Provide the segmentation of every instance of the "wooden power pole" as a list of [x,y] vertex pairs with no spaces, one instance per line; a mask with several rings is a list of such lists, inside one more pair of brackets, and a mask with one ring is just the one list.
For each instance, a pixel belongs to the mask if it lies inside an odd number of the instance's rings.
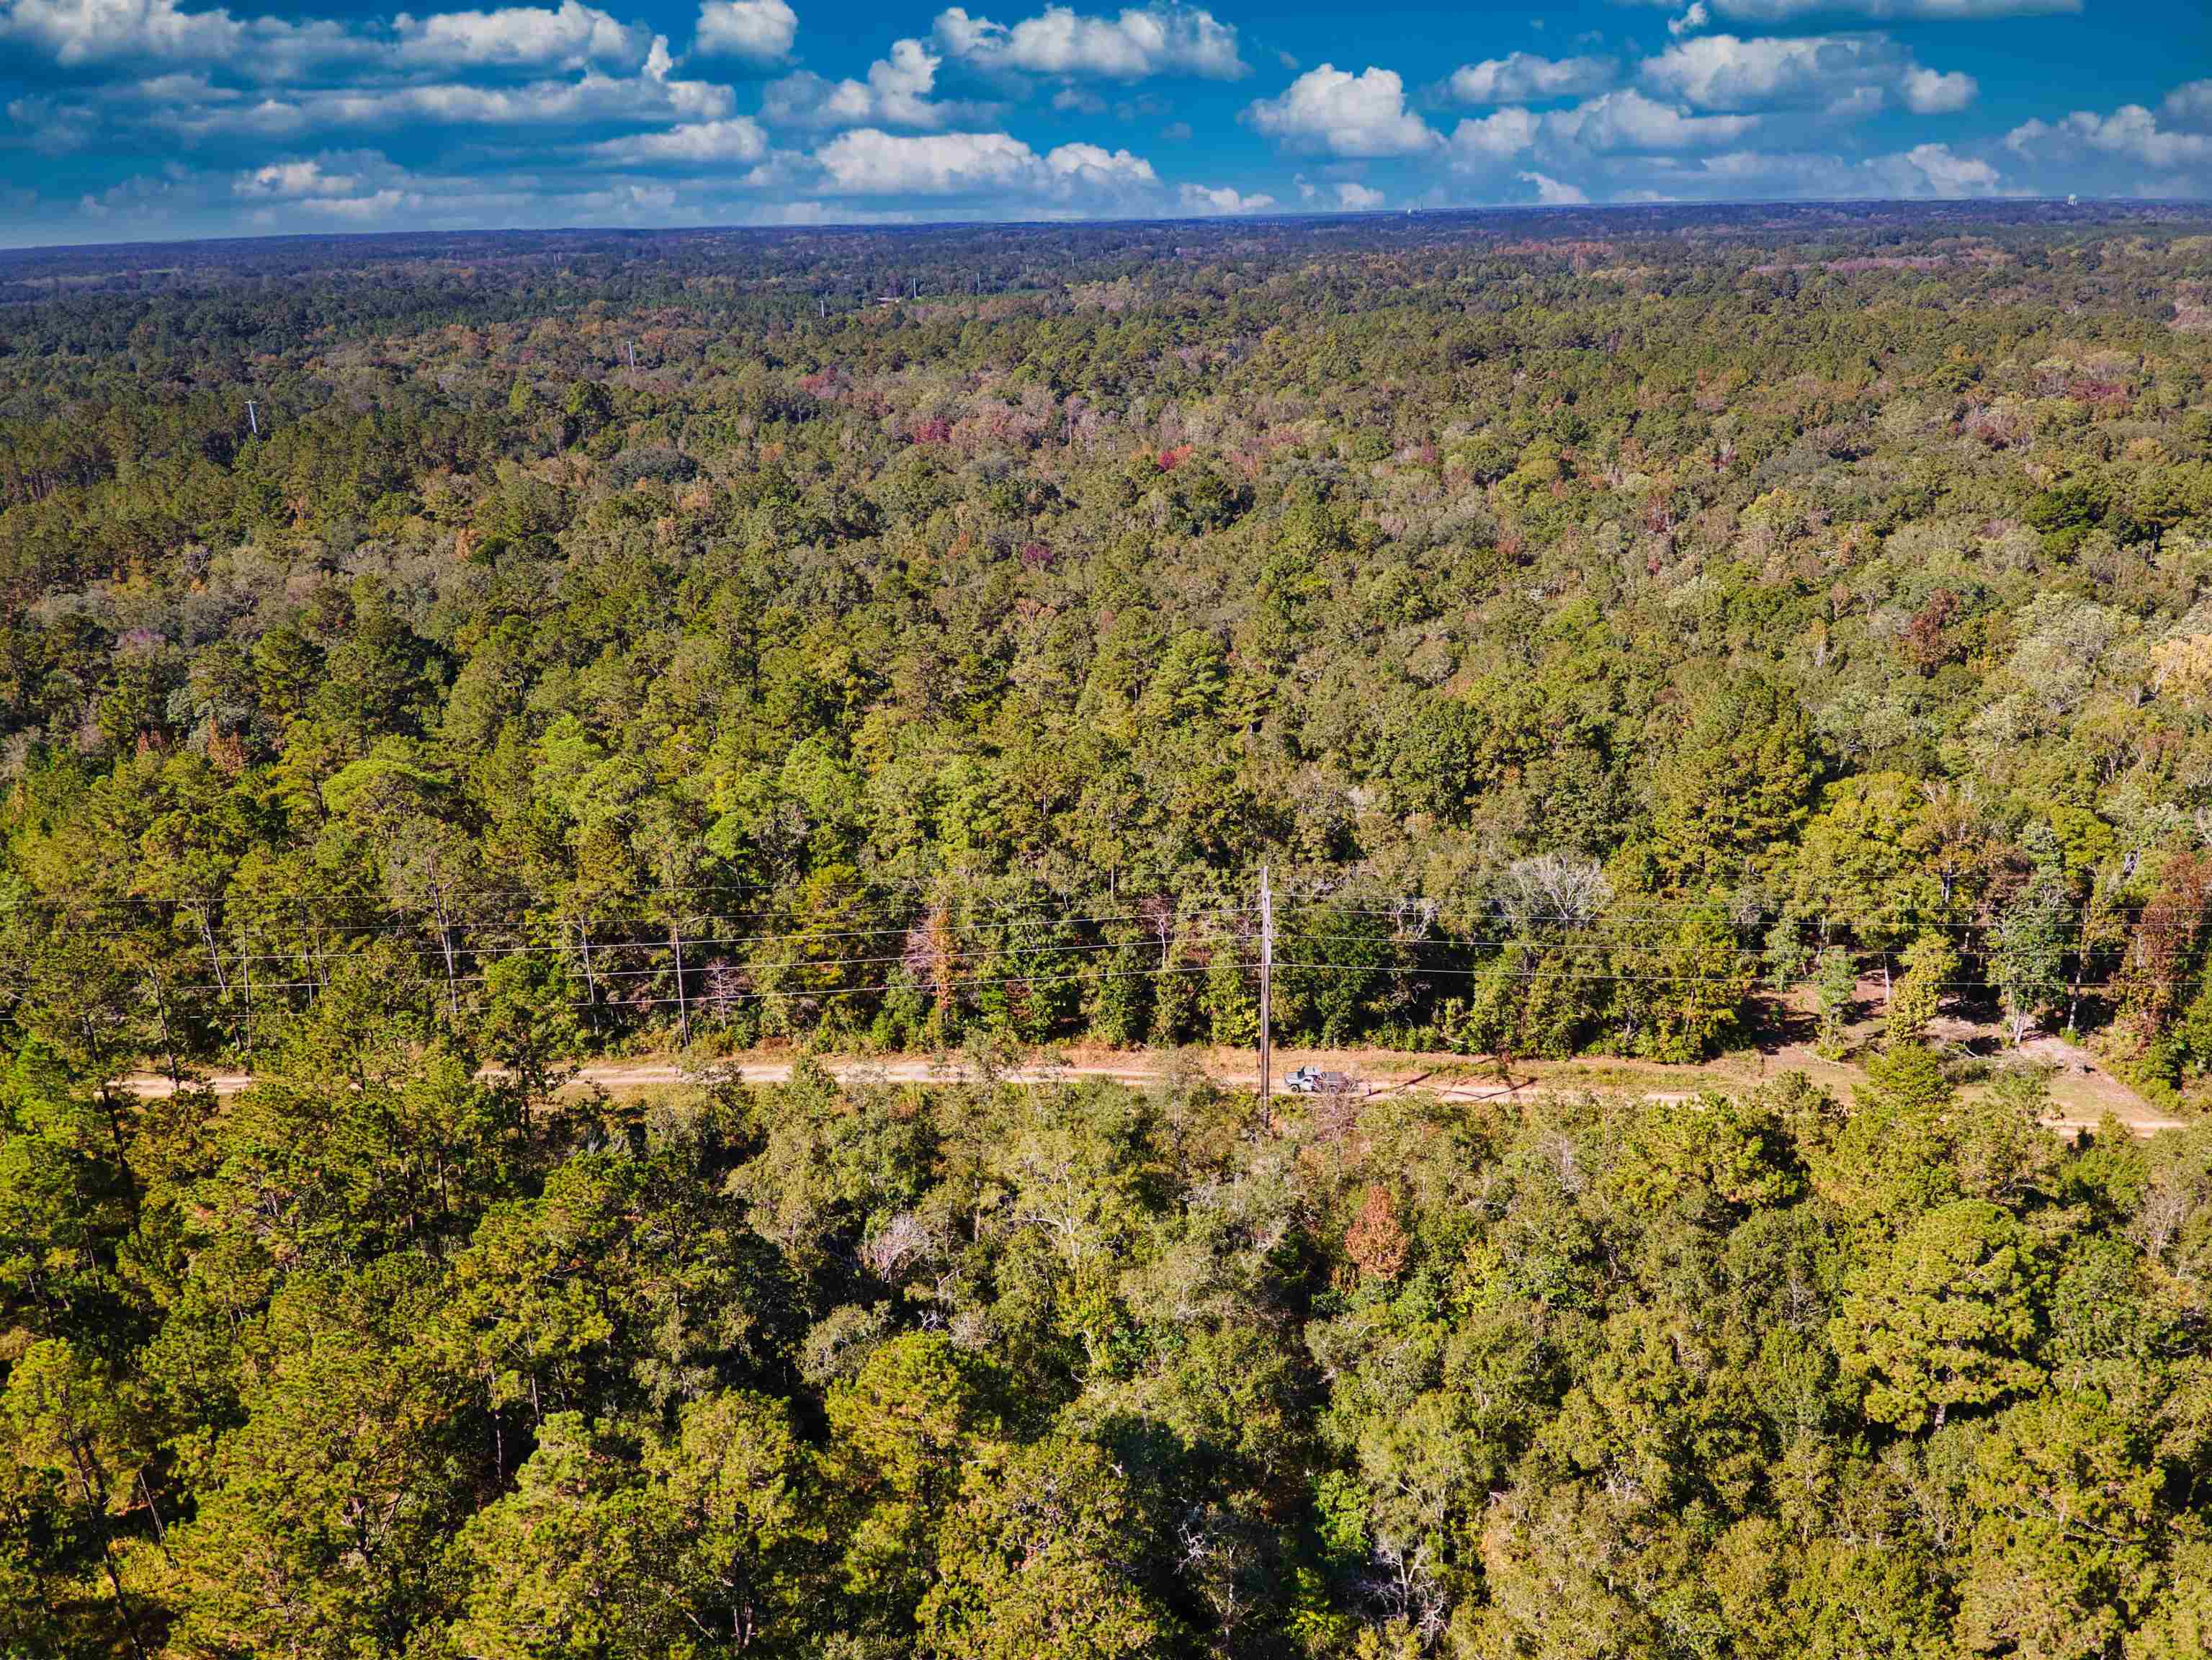
[[679,1042],[687,1050],[690,1042],[688,1002],[684,983],[684,966],[683,955],[680,921],[671,921],[670,941],[674,960],[677,1000],[679,1012]]
[[1264,1118],[1272,1117],[1272,1054],[1271,1003],[1273,932],[1272,895],[1268,867],[1263,864],[1260,886],[1261,942],[1258,1044],[1259,1048],[1260,1099]]

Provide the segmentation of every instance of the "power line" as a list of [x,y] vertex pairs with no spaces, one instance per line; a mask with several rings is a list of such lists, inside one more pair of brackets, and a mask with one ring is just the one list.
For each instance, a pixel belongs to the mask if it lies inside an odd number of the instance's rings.
[[[944,955],[994,956],[1010,949],[1048,958],[1133,948],[1150,942],[1136,940],[1005,939],[1001,935],[1026,927],[1051,927],[1132,921],[1172,920],[1179,923],[1242,917],[1255,908],[1232,906],[1154,919],[1141,912],[1088,916],[1030,916],[982,924],[951,925],[927,942]],[[926,917],[898,927],[780,934],[716,935],[605,940],[577,939],[586,952],[611,957],[697,949],[750,945],[790,949],[831,940],[867,940],[910,936],[932,922]],[[1679,982],[1684,975],[1571,972],[1541,964],[1522,970],[1504,970],[1502,958],[1474,968],[1435,964],[1273,961],[1271,915],[1262,905],[1262,970],[1352,971],[1449,976],[1517,976]],[[1668,948],[1583,935],[1542,941],[1510,936],[1413,936],[1384,943],[1408,952],[1528,951],[1541,958],[1656,958]],[[669,972],[825,972],[913,961],[915,951],[853,957],[758,956],[734,964],[720,958],[689,968],[586,969],[594,981],[653,978]],[[418,946],[400,952],[418,961],[451,962],[457,955],[481,962],[526,955],[572,953],[566,938],[556,942]],[[249,952],[211,952],[211,961],[237,964],[249,983],[252,964],[345,962],[362,953],[326,951],[304,939],[286,950]],[[1793,956],[1785,950],[1735,946],[1738,962],[1755,963]],[[2095,985],[2192,984],[2195,976],[2138,976]],[[325,980],[262,982],[264,990],[321,988]],[[170,982],[161,988],[232,994],[232,986]],[[1942,982],[1947,989],[1995,986],[1993,980],[1957,980]],[[447,974],[450,983],[479,983],[485,976]]]
[[[282,910],[253,923],[222,925],[227,938],[290,939],[290,945],[260,953],[221,952],[226,961],[279,961],[296,957],[325,934],[353,939],[436,933],[444,936],[506,933],[525,935],[549,923],[584,936],[593,927],[617,922],[659,927],[744,921],[766,914],[761,911],[697,913],[678,918],[588,918],[566,913],[538,918],[420,917],[367,924],[333,923],[301,904],[294,933]],[[1176,927],[1254,915],[1257,905],[1223,904],[1186,909],[1086,914],[1007,910],[958,922],[928,911],[884,927],[687,937],[684,943],[713,946],[786,943],[801,939],[884,939],[935,927],[964,937],[1028,927],[1099,926],[1127,922]],[[1704,913],[1696,907],[1674,912],[1613,913],[1577,923],[1550,922],[1534,935],[1401,934],[1396,943],[1418,947],[1455,948],[1522,944],[1548,949],[1613,948],[1609,943],[1626,935],[1662,930],[1672,919]],[[2147,924],[2109,915],[2102,924],[2091,922],[2086,911],[2079,922],[2052,921],[2053,931],[2071,939],[2115,929],[2115,944],[2140,937]],[[553,948],[553,940],[536,944],[419,947],[416,955],[443,955],[455,948],[477,955]],[[135,943],[145,938],[141,932],[70,928],[71,938]],[[1851,933],[1854,925],[1839,918],[1805,918],[1799,927],[1823,936]],[[647,950],[665,941],[592,938],[587,942],[592,951]],[[1382,917],[1402,921],[1419,909],[1331,908],[1326,915]],[[1990,933],[2002,922],[1944,922],[1928,925],[1962,933]],[[0,913],[26,914],[22,906],[0,903]],[[177,906],[198,902],[161,901]]]
[[[1734,985],[1741,982],[1741,976],[1590,973],[1583,970],[1553,970],[1540,966],[1521,970],[1502,970],[1495,964],[1480,969],[1375,964],[1307,964],[1277,962],[1276,968],[1309,970],[1468,977],[1497,976],[1526,980],[1548,979],[1651,984],[1690,984]],[[2072,991],[2127,990],[2133,988],[2189,986],[2201,983],[2197,976],[2162,978],[2148,977],[2075,982],[2063,979],[2045,982]],[[1987,980],[1948,980],[1936,983],[1938,990],[2002,989],[2004,982]]]
[[[1508,970],[1498,963],[1475,967],[1394,964],[1277,961],[1271,967],[1303,973],[1353,973],[1466,978],[1541,979],[1656,985],[1741,985],[1743,975],[1595,972],[1542,965]],[[1212,971],[1224,964],[1210,962],[1066,975],[1014,974],[899,981],[863,986],[773,987],[714,993],[690,1000],[713,1002],[737,998],[846,996],[897,991],[928,993],[942,988],[1005,984],[1092,983]],[[809,973],[906,961],[903,957],[735,964],[720,961],[684,970],[686,978],[710,973],[780,970]],[[2200,976],[2179,976],[2060,982],[2069,992],[2094,993],[2198,985]],[[161,993],[234,994],[234,988],[211,982],[158,982]],[[325,990],[321,980],[257,982],[253,989],[264,992]],[[1937,982],[1937,989],[1954,991],[2002,989],[2003,982],[1967,978]],[[656,979],[673,970],[603,970],[597,978],[611,981]],[[609,999],[614,1006],[644,1006],[679,1002],[672,997]],[[1117,948],[1120,943],[1058,947],[1053,955]],[[489,976],[479,973],[453,976],[453,984],[487,984]],[[1239,972],[1261,969],[1260,960],[1232,960],[1225,965]],[[11,989],[20,995],[25,983],[20,982]],[[578,1010],[598,1006],[576,1003]]]
[[[719,936],[685,936],[685,945],[779,944],[812,939],[885,938],[905,935],[935,925],[927,912],[902,923],[876,928],[810,930],[800,933]],[[416,921],[355,927],[325,925],[320,932],[357,937],[465,932],[526,931],[526,924],[504,921],[477,921],[457,917],[441,922],[427,915]],[[1076,915],[1038,912],[991,920],[945,924],[955,934],[975,934],[1031,926],[1055,927],[1153,921],[1150,914],[1139,912]],[[1205,920],[1250,914],[1254,907],[1237,905],[1176,912],[1172,920]],[[592,950],[615,952],[667,946],[667,939],[591,939]],[[296,947],[255,955],[223,952],[225,961],[287,960],[302,954]],[[549,942],[512,946],[460,947],[471,955],[526,952],[551,948]],[[100,933],[72,929],[72,938],[133,943],[143,938],[138,933]],[[741,921],[747,913],[700,914],[676,922]],[[410,953],[421,956],[443,955],[443,946],[425,946]],[[579,918],[557,917],[563,930],[582,927]],[[275,924],[264,923],[254,930],[265,939],[275,930]],[[626,919],[638,922],[659,919]]]
[[[884,893],[933,894],[944,900],[986,904],[1036,904],[1044,902],[1040,898],[994,899],[986,895],[945,892],[937,885],[946,879],[891,878],[817,884],[801,876],[773,884],[719,880],[688,883],[650,883],[624,889],[620,897],[646,899],[687,893],[789,893],[804,889],[817,894]],[[544,889],[515,886],[498,887],[471,885],[466,891],[477,898],[519,898],[551,904],[561,897]],[[103,903],[190,907],[210,903],[204,898],[131,894],[116,896]],[[58,907],[61,901],[42,902]]]
[[[1663,924],[1718,911],[1733,929],[1756,925],[1739,925],[1724,908],[1686,902],[1630,910],[1613,909],[1579,918],[1563,915],[1539,918],[1540,926],[1585,930],[1626,922]],[[1778,916],[1775,921],[1791,921],[1800,928],[1852,932],[1869,927],[1917,932],[1941,929],[1957,932],[1986,931],[2002,925],[2002,918],[1987,921],[1953,919],[1885,919],[1879,917],[1844,917],[1826,914],[1811,914],[1795,918]],[[1449,903],[1427,900],[1410,901],[1395,907],[1347,907],[1278,893],[1278,903],[1288,898],[1296,903],[1325,905],[1328,915],[1401,918]],[[2146,919],[2139,912],[2131,918],[2127,909],[2070,905],[2053,910],[2053,915],[2142,926]],[[1482,907],[1497,920],[1512,921],[1512,907],[1494,903]],[[2194,925],[2212,930],[2212,915]]]
[[[1212,972],[1217,964],[1180,964],[1159,968],[1115,970],[1097,976],[1079,974],[1052,976],[1016,974],[935,981],[893,982],[872,985],[791,988],[751,988],[692,996],[686,1000],[711,1006],[719,1002],[776,998],[822,999],[902,991],[929,994],[943,988],[1009,985],[1030,986],[1091,983],[1102,980],[1131,980]],[[257,991],[320,991],[323,984],[313,980],[257,983]],[[616,999],[615,1007],[635,1007],[678,1005],[678,996]],[[226,988],[211,983],[170,984],[161,988],[166,993],[224,993]],[[455,984],[482,984],[488,981],[484,975],[455,976]],[[599,1005],[580,1003],[562,1006],[580,1012]],[[1255,963],[1238,962],[1229,965],[1241,970],[1255,968]]]
[[[565,1006],[593,1013],[675,1006],[687,1038],[694,1005],[713,1011],[778,1000],[818,1003],[902,992],[926,998],[995,987],[1052,988],[1257,970],[1261,1075],[1271,1073],[1274,970],[1293,974],[1744,988],[1755,964],[1799,957],[1788,946],[1744,946],[1735,921],[1722,910],[1733,968],[1664,971],[1669,946],[1654,934],[1719,908],[1688,901],[1601,909],[1585,919],[1554,918],[1539,933],[1430,933],[1443,903],[1419,896],[1352,905],[1318,893],[1279,893],[1262,865],[1257,902],[1194,905],[1161,896],[1131,911],[1053,912],[1038,898],[991,900],[915,882],[902,891],[933,897],[906,921],[874,927],[684,934],[686,924],[755,926],[774,915],[800,915],[785,902],[670,916],[615,918],[561,909],[515,918],[420,915],[361,924],[331,921],[380,903],[371,895],[279,903],[254,920],[221,927],[240,948],[228,952],[213,935],[221,899],[125,895],[89,908],[145,911],[155,925],[193,920],[218,973],[216,983],[153,982],[146,989],[157,997],[219,998],[252,1020],[252,1000],[325,991],[328,966],[361,960],[363,939],[412,936],[397,955],[443,964],[449,1015],[459,1018],[459,988],[489,983],[489,964],[518,955],[582,953],[588,1000]],[[2097,933],[2130,949],[2147,938],[2200,934],[2203,919],[2090,905],[2053,907],[2047,926],[2081,942],[2085,969]],[[1350,929],[1348,939],[1396,954],[1394,961],[1329,962],[1276,958],[1279,899],[1307,913],[1289,937],[1303,945],[1336,919],[1387,919],[1391,930]],[[1073,958],[1188,941],[1194,932],[1216,954],[1139,970],[1087,963],[1071,972],[1054,972]],[[2126,976],[2065,985],[2069,995],[2191,986],[2195,976]],[[1787,920],[1824,936],[1883,920],[1814,915]],[[1218,942],[1248,939],[1245,920],[1257,915],[1258,961],[1218,955]],[[593,929],[622,921],[669,928],[665,937],[593,939]],[[1937,918],[1898,927],[1987,934],[1999,923]],[[254,967],[313,960],[317,978],[254,979]],[[1037,966],[1029,972],[947,973],[963,957],[970,969],[1003,968],[1006,952],[1028,954]],[[835,983],[848,974],[915,964],[915,974],[856,985]],[[1067,931],[1140,923],[1136,939],[1068,939]],[[835,952],[896,938],[910,948],[852,956],[805,954],[825,945]],[[69,938],[144,945],[144,931],[100,933],[63,925]],[[672,885],[647,893],[729,895],[747,885]],[[826,887],[874,903],[897,885],[853,884]],[[503,893],[544,906],[537,889],[470,890],[461,903]],[[1996,980],[1952,978],[1937,988],[1952,992],[2002,990]],[[1402,960],[1424,955],[1495,953],[1474,964]],[[684,953],[763,947],[735,962],[720,956],[686,963]],[[1510,924],[1515,908],[1497,902],[1477,909],[1496,924]],[[0,914],[36,916],[43,902],[0,902]],[[673,976],[673,995],[631,992]],[[51,902],[46,915],[74,918],[79,908]],[[621,964],[667,952],[668,964]],[[285,949],[246,950],[289,936]],[[189,954],[198,950],[179,934],[171,943]],[[750,891],[789,896],[789,885]]]

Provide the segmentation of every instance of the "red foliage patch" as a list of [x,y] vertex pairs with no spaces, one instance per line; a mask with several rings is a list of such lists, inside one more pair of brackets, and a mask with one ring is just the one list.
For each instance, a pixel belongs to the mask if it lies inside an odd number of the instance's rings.
[[2212,898],[2212,860],[2191,851],[2172,855],[2160,872],[2158,889],[2142,910],[2118,978],[2123,994],[2119,1025],[2134,1032],[2139,1047],[2147,1047],[2166,1026],[2181,1001],[2182,969],[2193,958]]
[[1907,654],[1924,676],[1960,655],[1958,647],[1947,632],[1961,611],[1961,601],[1954,591],[1938,587],[1905,627],[1904,639]]
[[1346,1243],[1347,1254],[1365,1279],[1388,1280],[1395,1279],[1407,1265],[1410,1244],[1397,1217],[1394,1195],[1382,1185],[1370,1184],[1360,1212],[1347,1231]]
[[2130,395],[2125,386],[2115,382],[2084,377],[2074,379],[2066,385],[2066,394],[2078,402],[2098,404],[2116,404],[2128,403]]

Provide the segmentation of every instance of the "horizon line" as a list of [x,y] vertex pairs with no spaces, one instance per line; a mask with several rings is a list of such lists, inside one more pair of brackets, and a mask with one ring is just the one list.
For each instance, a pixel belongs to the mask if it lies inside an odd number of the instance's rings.
[[354,230],[274,232],[261,234],[122,238],[84,242],[0,244],[0,260],[12,255],[58,254],[127,249],[378,241],[400,238],[603,235],[645,237],[720,234],[796,235],[825,233],[897,234],[921,231],[1059,230],[1121,227],[1226,227],[1455,219],[1482,216],[1644,215],[1690,211],[1722,213],[1786,209],[1913,209],[1929,210],[1979,210],[1999,217],[2008,210],[2064,208],[2084,213],[2154,208],[2212,210],[2212,197],[2085,197],[2071,195],[1983,198],[1841,197],[1571,203],[1513,203],[1361,210],[1273,210],[1254,214],[1078,216],[1035,219],[826,220],[805,224],[705,223],[648,226],[514,225]]

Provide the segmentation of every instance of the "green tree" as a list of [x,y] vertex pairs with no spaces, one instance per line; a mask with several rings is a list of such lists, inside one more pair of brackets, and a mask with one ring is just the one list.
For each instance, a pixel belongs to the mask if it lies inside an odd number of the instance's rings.
[[489,1208],[465,1250],[455,1256],[435,1318],[426,1323],[426,1343],[456,1375],[472,1379],[487,1411],[526,1410],[532,1420],[559,1411],[667,1404],[715,1388],[751,1383],[787,1359],[798,1336],[793,1274],[769,1243],[744,1224],[741,1203],[700,1173],[699,1149],[678,1142],[635,1158],[625,1149],[579,1154],[558,1166],[535,1198],[504,1201]]
[[94,1336],[107,1323],[125,1317],[129,1302],[117,1261],[134,1224],[135,1191],[125,1144],[117,1146],[114,1121],[50,1054],[34,1044],[12,1058],[0,1075],[0,1316],[28,1335]]
[[562,402],[563,446],[572,446],[597,435],[615,418],[614,398],[604,383],[593,380],[579,380],[572,383]]
[[1748,678],[1729,683],[1702,701],[1659,771],[1652,823],[1658,860],[1668,876],[1684,887],[1734,884],[1747,872],[1768,866],[1807,818],[1817,774],[1808,723],[1796,696],[1765,679]]
[[808,1482],[809,1464],[785,1402],[748,1391],[727,1391],[685,1404],[675,1440],[647,1450],[647,1463],[656,1497],[673,1522],[678,1544],[670,1572],[693,1609],[693,1624],[734,1648],[779,1653],[797,1651],[812,1605],[808,1572],[823,1538]]
[[1121,939],[1110,952],[1104,953],[1093,998],[1091,1021],[1097,1039],[1115,1047],[1131,1047],[1143,1043],[1150,1019],[1150,978],[1145,972],[1148,962],[1140,940],[1133,936]]
[[1709,903],[1686,911],[1656,947],[1632,946],[1620,950],[1613,959],[1619,976],[1614,1002],[1638,1052],[1663,1061],[1686,1063],[1703,1060],[1735,1025],[1754,976],[1740,950],[1732,923],[1722,907]]
[[2021,1402],[2006,1413],[1978,1450],[1967,1491],[1974,1518],[1971,1556],[1960,1596],[1960,1631],[1971,1651],[2054,1660],[2117,1652],[2137,1627],[2158,1590],[2159,1474],[2139,1449],[2137,1426],[2096,1396],[2051,1395]]
[[909,1334],[875,1350],[854,1380],[833,1387],[826,1402],[830,1435],[823,1468],[829,1492],[847,1518],[841,1528],[843,1588],[850,1607],[868,1629],[898,1638],[911,1633],[921,1601],[939,1577],[936,1564],[939,1527],[959,1493],[962,1469],[977,1441],[996,1427],[967,1360],[943,1336]]
[[1931,1211],[1905,1227],[1886,1256],[1853,1274],[1829,1334],[1845,1373],[1866,1380],[1866,1415],[1907,1432],[1943,1424],[1952,1408],[1989,1406],[2034,1389],[2044,1376],[2035,1360],[2045,1274],[2030,1233],[2008,1213],[1985,1201],[1969,1199]]
[[920,1604],[918,1654],[954,1660],[1092,1660],[1161,1653],[1176,1637],[1171,1616],[1147,1583],[1163,1560],[1158,1541],[1127,1475],[1099,1447],[1054,1437],[1021,1449],[989,1448],[970,1465],[939,1528],[936,1549],[938,1576]]
[[456,1549],[469,1588],[465,1608],[449,1633],[457,1651],[492,1660],[688,1660],[707,1651],[666,1582],[666,1568],[684,1547],[671,1515],[654,1504],[634,1448],[614,1436],[594,1434],[579,1414],[551,1414],[539,1427],[537,1446],[518,1472],[514,1490],[469,1521]]
[[2181,1660],[2212,1651],[2212,1543],[2197,1540],[2177,1541],[2166,1576],[2164,1596],[2130,1635],[2128,1651],[2131,1660]]
[[1796,856],[1794,903],[1852,936],[1863,947],[1888,956],[1942,915],[1948,897],[1944,880],[1930,867],[1931,814],[1920,780],[1893,771],[1837,779],[1823,791],[1819,808],[1806,823]]
[[94,1356],[64,1341],[51,1339],[33,1344],[12,1362],[0,1405],[0,1434],[26,1471],[51,1478],[65,1494],[94,1543],[106,1586],[133,1655],[149,1654],[143,1612],[127,1594],[118,1564],[113,1512],[129,1501],[147,1455],[111,1369]]
[[2023,1041],[2035,1021],[2064,999],[2063,960],[2066,947],[2065,903],[2063,892],[2052,883],[2039,879],[2033,882],[2006,908],[1991,935],[1989,968],[2004,1012],[2008,1037],[2016,1045]]
[[1823,948],[1816,961],[1814,985],[1818,1023],[1817,1049],[1826,1059],[1840,1059],[1847,1046],[1847,1027],[1856,1010],[1856,969],[1850,954],[1838,946]]
[[580,988],[574,984],[563,963],[538,952],[519,952],[495,958],[484,970],[484,1003],[476,1035],[482,1049],[511,1073],[527,1098],[548,1096],[564,1081],[562,1063],[576,1054],[583,1043]]
[[1257,997],[1250,987],[1238,943],[1232,936],[1212,941],[1200,998],[1212,1043],[1219,1047],[1249,1048],[1256,1042],[1258,1032]]
[[1959,972],[1959,958],[1948,939],[1939,934],[1923,933],[1903,954],[1904,974],[1893,984],[1885,1017],[1885,1038],[1890,1047],[1924,1044],[1929,1025],[1939,1012],[1942,1001]]
[[422,1261],[392,1257],[356,1275],[301,1275],[284,1287],[270,1307],[265,1353],[240,1402],[243,1420],[211,1448],[193,1517],[169,1530],[173,1566],[172,1646],[182,1653],[276,1653],[324,1657],[398,1652],[417,1627],[441,1617],[453,1589],[446,1549],[471,1510],[471,1451],[486,1438],[467,1412],[463,1383],[410,1346],[439,1300],[434,1275]]
[[1803,981],[1813,967],[1815,955],[1803,939],[1803,921],[1793,909],[1784,909],[1764,937],[1762,944],[1770,988],[1778,994],[1787,994]]

